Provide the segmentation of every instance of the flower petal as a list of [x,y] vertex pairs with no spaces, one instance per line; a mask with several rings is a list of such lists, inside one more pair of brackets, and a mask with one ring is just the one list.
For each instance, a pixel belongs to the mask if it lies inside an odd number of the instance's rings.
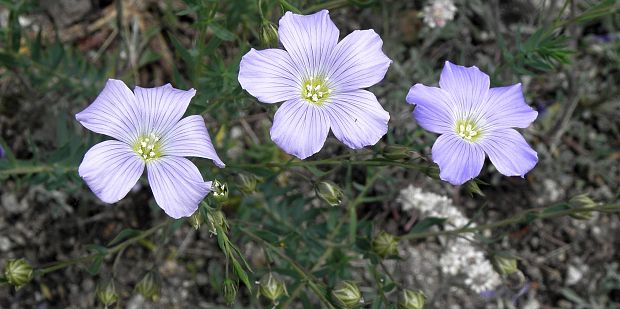
[[157,203],[165,212],[169,216],[176,219],[191,216],[197,209],[199,204],[211,190],[211,181],[205,183],[198,169],[192,162],[185,158],[172,156],[166,156],[149,162],[147,166],[148,179],[154,196]]
[[511,128],[516,127],[523,128],[527,127],[537,118],[538,112],[532,109],[525,101],[520,83],[511,86],[490,88],[487,99],[484,103],[481,115],[487,127],[498,128]]
[[457,114],[457,107],[449,93],[440,88],[434,87],[430,87],[420,84],[415,84],[409,91],[406,100],[409,104],[416,104],[415,108],[413,112],[413,116],[420,126],[425,129],[432,132],[441,134],[455,131],[456,116]]
[[128,144],[114,140],[108,140],[95,145],[85,154],[84,158],[79,167],[78,173],[85,181],[94,194],[105,203],[113,203],[117,202],[125,196],[137,182],[144,170],[144,161],[132,150]]
[[468,142],[464,140],[455,134],[448,134],[440,135],[432,147],[432,160],[439,165],[440,171],[440,178],[454,185],[460,185],[480,174],[485,158],[484,152],[480,146],[476,144]]
[[248,53],[243,56],[240,63],[240,69],[238,79],[241,86],[253,96],[263,103],[273,103],[285,101],[300,96],[301,90],[301,75],[298,71],[290,56],[286,51],[279,49],[269,49],[258,51],[252,48]]
[[198,115],[193,115],[182,119],[169,131],[165,133],[161,140],[162,154],[165,155],[184,157],[188,156],[193,157],[200,157],[213,160],[216,165],[223,168],[225,165],[218,156],[213,146],[203,118]]
[[339,34],[339,30],[332,21],[327,10],[323,10],[311,15],[300,15],[288,12],[280,19],[279,26],[279,37],[284,47],[290,55],[293,61],[298,68],[303,68],[302,74],[306,77],[315,74],[325,74],[327,69],[326,64],[333,50],[338,42]]
[[491,130],[484,133],[479,142],[481,146],[488,155],[491,161],[500,173],[507,176],[520,176],[522,177],[534,167],[538,161],[537,153],[529,145],[520,133],[513,129],[509,129]]
[[357,149],[376,144],[387,132],[390,116],[388,112],[384,110],[377,100],[374,94],[365,90],[359,90],[340,94],[333,93],[324,107],[328,112],[331,121],[331,128],[337,138],[350,148]]
[[329,81],[334,82],[336,92],[344,92],[369,87],[381,81],[385,76],[391,61],[382,50],[383,41],[374,30],[355,30],[338,43],[332,55],[329,64],[331,69],[327,76]]
[[281,148],[286,152],[299,158],[304,159],[318,152],[323,146],[328,134],[330,126],[330,121],[329,116],[323,108],[308,103],[300,99],[295,99],[284,102],[275,114],[273,124],[270,132],[272,140]]
[[481,71],[475,66],[467,67],[455,65],[447,60],[441,74],[439,83],[441,88],[450,93],[458,107],[457,111],[460,113],[457,116],[458,119],[465,119],[477,116],[482,103],[486,100],[490,85],[489,76]]
[[109,79],[104,88],[92,104],[76,115],[76,119],[85,127],[94,132],[106,135],[125,142],[130,143],[136,139],[139,133],[140,115],[139,108],[136,102],[134,95],[122,80]]
[[135,93],[137,101],[140,107],[142,124],[140,134],[154,134],[160,136],[172,128],[181,118],[185,112],[191,100],[196,92],[193,88],[187,91],[174,88],[169,84],[163,86],[152,88],[135,87]]

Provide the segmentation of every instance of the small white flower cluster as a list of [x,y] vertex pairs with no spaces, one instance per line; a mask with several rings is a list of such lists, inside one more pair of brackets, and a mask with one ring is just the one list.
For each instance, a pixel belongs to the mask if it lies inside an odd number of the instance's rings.
[[441,28],[445,26],[447,22],[453,19],[457,9],[452,0],[431,0],[423,9],[422,14],[421,14],[425,23],[431,28],[435,28],[437,27]]
[[[493,289],[501,283],[501,278],[494,270],[489,260],[485,258],[484,253],[470,243],[470,239],[473,235],[470,233],[460,234],[461,237],[449,241],[445,241],[446,251],[441,256],[439,264],[443,272],[450,275],[465,274],[465,284],[477,293]],[[403,210],[407,211],[414,208],[420,210],[425,216],[439,217],[447,219],[445,223],[453,228],[459,228],[468,224],[470,220],[456,207],[448,197],[429,192],[425,192],[421,189],[411,185],[401,191],[400,195],[397,201],[401,203]],[[473,223],[469,226],[476,226]]]

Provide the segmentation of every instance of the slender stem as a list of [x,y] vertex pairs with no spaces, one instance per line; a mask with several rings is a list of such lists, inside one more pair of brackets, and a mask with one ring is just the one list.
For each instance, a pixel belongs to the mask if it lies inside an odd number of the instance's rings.
[[75,171],[77,170],[77,167],[73,166],[44,165],[39,165],[37,166],[19,166],[12,168],[4,170],[0,170],[0,176],[20,175],[27,174],[44,173],[48,173],[58,171],[65,173]]
[[[241,169],[246,168],[253,168],[266,167],[279,168],[301,166],[333,165],[340,165],[344,163],[344,160],[330,159],[325,160],[311,161],[293,161],[284,163],[272,162],[257,164],[230,164],[226,167]],[[350,161],[348,164],[360,166],[391,166],[402,167],[419,171],[428,174],[430,174],[437,168],[427,163],[418,163],[394,161],[379,159],[368,159],[370,160],[358,161]]]
[[545,213],[544,211],[550,207],[536,208],[523,211],[512,217],[499,221],[481,225],[450,230],[428,232],[407,234],[399,237],[400,239],[407,240],[419,239],[437,236],[448,235],[456,235],[465,233],[469,233],[511,225],[524,222],[533,219],[547,219],[565,216],[568,215],[595,211],[609,213],[620,212],[620,204],[611,204],[586,208],[573,208]]
[[[362,190],[352,202],[348,204],[349,213],[351,210],[355,211],[357,205],[364,203],[364,197],[367,192],[372,185],[378,178],[380,176],[380,172],[371,177]],[[327,245],[327,247],[323,254],[319,257],[317,261],[310,270],[310,273],[312,273],[319,269],[319,268],[333,252],[335,246],[341,246],[341,244],[334,244],[332,245]],[[288,308],[288,306],[298,295],[303,285],[299,285],[291,294],[289,298],[284,301],[279,308]],[[345,221],[346,220],[340,220],[337,225],[328,236],[327,243],[331,243],[339,233],[341,228]],[[352,235],[355,237],[355,234]]]
[[[118,252],[133,244],[142,240],[157,232],[160,228],[167,226],[172,221],[164,221],[153,227],[149,229],[144,231],[139,234],[120,243],[107,249],[107,256]],[[37,275],[41,276],[54,271],[58,270],[77,264],[88,261],[98,255],[98,253],[94,253],[96,254],[92,254],[68,260],[54,262],[38,270],[37,271]]]
[[331,9],[341,7],[346,5],[348,0],[334,0],[322,3],[313,5],[303,10],[303,12],[307,14],[309,13],[313,13],[320,10],[325,9]]
[[336,309],[326,297],[316,281],[317,281],[312,274],[302,267],[276,247],[250,231],[240,227],[239,230],[246,235],[254,240],[259,242],[267,247],[281,258],[285,260],[292,265],[296,272],[298,272],[304,279],[308,284],[309,288],[313,291],[323,304],[324,304],[329,308]]

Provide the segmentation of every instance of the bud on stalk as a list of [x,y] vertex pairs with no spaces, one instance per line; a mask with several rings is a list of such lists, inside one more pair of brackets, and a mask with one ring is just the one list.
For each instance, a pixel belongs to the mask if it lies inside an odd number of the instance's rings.
[[362,302],[362,296],[360,291],[358,287],[355,283],[348,281],[340,281],[334,288],[331,293],[334,300],[335,300],[339,307],[347,309],[349,308],[353,308]]

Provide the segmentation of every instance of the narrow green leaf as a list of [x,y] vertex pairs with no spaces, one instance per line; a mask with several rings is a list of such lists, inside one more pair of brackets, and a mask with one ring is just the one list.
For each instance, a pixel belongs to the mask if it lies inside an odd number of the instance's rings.
[[415,234],[424,232],[431,228],[432,226],[439,225],[443,224],[443,222],[447,219],[443,218],[433,217],[428,217],[426,218],[425,218],[420,221],[411,229],[410,234]]
[[119,232],[115,238],[110,241],[107,245],[109,247],[121,242],[127,239],[138,235],[141,231],[129,228],[126,228]]
[[103,261],[104,255],[100,254],[94,256],[92,261],[88,267],[87,270],[89,274],[94,275],[98,274],[99,272]]
[[231,32],[219,24],[214,22],[213,22],[209,24],[209,26],[214,33],[216,37],[217,37],[222,40],[227,41],[232,41],[236,38],[235,34]]
[[93,251],[101,255],[107,255],[108,251],[109,250],[105,247],[97,244],[88,244],[90,245],[86,245],[86,249],[90,251]]
[[248,289],[250,293],[253,290],[246,272],[243,269],[236,259],[231,260],[233,267],[235,273]]

